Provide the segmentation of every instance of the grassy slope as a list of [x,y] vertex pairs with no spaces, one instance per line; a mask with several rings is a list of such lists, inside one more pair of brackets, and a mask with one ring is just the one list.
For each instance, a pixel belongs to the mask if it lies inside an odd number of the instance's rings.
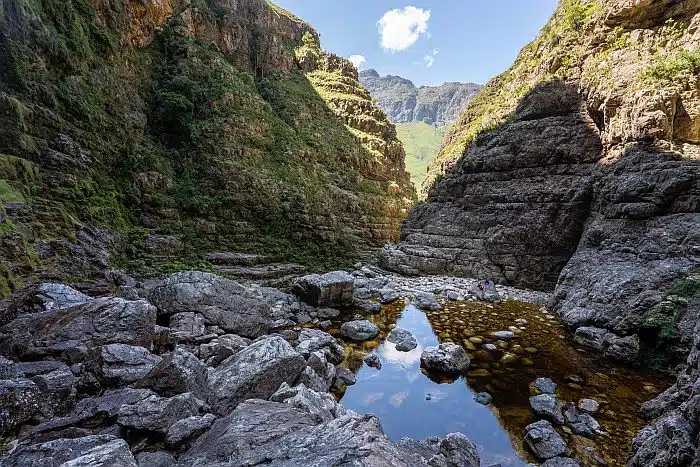
[[415,187],[419,188],[426,177],[428,167],[433,160],[438,154],[443,137],[444,137],[445,127],[437,128],[422,122],[420,123],[411,123],[397,124],[397,133],[399,138],[403,144],[406,152],[406,157],[405,161],[407,170],[411,175],[411,180]]

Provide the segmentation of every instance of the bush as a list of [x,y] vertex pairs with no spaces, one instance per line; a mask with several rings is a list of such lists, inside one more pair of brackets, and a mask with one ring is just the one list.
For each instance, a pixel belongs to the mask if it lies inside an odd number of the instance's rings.
[[690,51],[684,50],[676,53],[661,57],[657,57],[649,66],[647,73],[650,78],[656,81],[670,84],[683,75],[697,75],[700,71],[700,50],[696,50]]

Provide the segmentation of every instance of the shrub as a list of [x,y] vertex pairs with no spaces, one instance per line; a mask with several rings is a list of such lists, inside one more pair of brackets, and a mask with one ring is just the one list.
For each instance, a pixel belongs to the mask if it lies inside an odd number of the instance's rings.
[[695,50],[691,51],[685,50],[661,57],[657,57],[649,66],[647,73],[648,77],[655,81],[666,83],[672,83],[683,75],[697,75],[700,71],[700,50]]

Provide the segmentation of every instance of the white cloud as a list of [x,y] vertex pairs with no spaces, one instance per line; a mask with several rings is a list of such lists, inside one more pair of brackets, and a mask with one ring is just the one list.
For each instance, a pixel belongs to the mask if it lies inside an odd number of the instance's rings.
[[365,64],[367,60],[366,59],[363,55],[352,55],[347,59],[359,70],[363,69],[362,68],[363,64]]
[[430,10],[426,10],[412,6],[408,6],[402,9],[394,9],[386,12],[378,22],[381,46],[386,50],[393,52],[402,51],[407,49],[413,45],[423,34],[427,34],[428,26],[428,21],[431,15]]
[[439,49],[435,48],[432,53],[425,56],[424,58],[424,62],[427,68],[428,68],[432,67],[435,62],[435,58],[439,53]]

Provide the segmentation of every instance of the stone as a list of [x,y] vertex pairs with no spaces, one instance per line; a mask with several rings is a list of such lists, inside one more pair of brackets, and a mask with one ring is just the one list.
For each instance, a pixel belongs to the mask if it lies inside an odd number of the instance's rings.
[[485,392],[481,392],[474,395],[474,400],[478,403],[483,405],[487,405],[491,403],[492,399],[492,397],[489,393]]
[[476,286],[469,291],[475,296],[477,300],[481,301],[492,302],[496,303],[500,301],[500,295],[497,290],[494,282],[490,280],[486,280],[482,281],[479,281]]
[[696,455],[695,439],[693,427],[691,424],[679,410],[674,410],[657,419],[642,429],[632,441],[632,454],[628,461],[628,467],[653,467],[689,465]]
[[136,455],[135,457],[138,467],[175,467],[177,462],[171,454],[163,451],[155,451],[153,452],[142,452]]
[[582,411],[587,413],[594,414],[598,412],[600,408],[600,404],[596,400],[592,399],[585,398],[578,401],[578,409]]
[[453,343],[442,343],[435,347],[430,347],[424,350],[421,356],[421,366],[429,370],[444,373],[459,373],[464,371],[469,368],[470,360],[463,348]]
[[213,367],[217,366],[229,357],[251,344],[251,340],[240,336],[229,334],[224,334],[213,339],[209,342],[204,344],[200,344],[199,348],[198,357],[208,365]]
[[549,378],[540,377],[536,379],[534,383],[535,387],[542,393],[547,394],[556,394],[557,385]]
[[540,461],[544,461],[559,456],[563,456],[566,451],[566,444],[560,435],[556,431],[550,422],[545,420],[540,420],[526,427],[525,443]]
[[21,376],[28,378],[52,372],[58,370],[69,370],[69,367],[64,362],[52,360],[43,360],[45,361],[22,362],[12,363],[13,367],[16,372],[16,374],[10,377],[2,379],[13,379],[14,377]]
[[[37,385],[42,394],[41,403],[42,410],[41,411],[42,417],[46,419],[51,418],[57,415],[63,415],[72,409],[75,402],[77,392],[76,387],[78,380],[68,368],[61,368],[50,372],[34,376],[30,379]],[[31,405],[31,400],[25,401]]]
[[67,308],[85,303],[93,299],[69,286],[57,283],[38,283],[30,286],[19,292],[13,299],[9,306],[9,314],[14,317],[20,314],[42,312],[58,309]]
[[406,339],[413,337],[410,331],[398,327],[393,329],[392,329],[388,337],[387,336],[387,341],[393,343],[398,343]]
[[198,313],[188,312],[182,312],[171,315],[169,321],[169,328],[174,339],[178,342],[191,342],[206,334],[206,325],[204,316]]
[[416,339],[412,336],[410,337],[405,339],[396,344],[396,350],[402,352],[408,352],[416,348],[418,344],[417,343]]
[[480,467],[480,459],[478,455],[476,446],[462,433],[451,433],[439,442],[439,452],[444,458],[444,463],[440,462],[440,464],[452,467]]
[[22,445],[17,447],[11,454],[2,460],[3,467],[42,467],[51,466],[74,467],[137,467],[136,461],[130,451],[126,442],[111,435],[96,435],[73,439],[60,439],[39,444]]
[[297,384],[303,384],[308,388],[318,392],[325,392],[329,390],[336,376],[336,370],[335,366],[327,361],[325,352],[319,350],[311,354],[307,361],[307,365],[297,380]]
[[120,426],[132,429],[151,431],[165,435],[171,427],[180,420],[190,417],[199,415],[204,408],[204,402],[196,398],[190,393],[185,393],[170,398],[166,398],[153,394],[134,403],[122,405],[119,409],[117,417],[117,422]]
[[564,417],[568,426],[577,434],[588,437],[593,437],[601,434],[600,424],[589,414],[579,412],[573,404],[569,404],[564,410]]
[[340,334],[349,339],[356,341],[364,341],[374,339],[379,333],[379,328],[372,322],[365,320],[357,320],[344,323],[343,324],[340,329]]
[[97,298],[84,303],[71,307],[23,315],[0,329],[0,353],[25,359],[39,359],[51,356],[72,363],[85,360],[89,349],[109,344],[124,344],[150,348],[153,341],[156,316],[156,308],[144,301],[128,301],[118,298]]
[[564,425],[564,416],[562,413],[562,405],[554,394],[539,394],[541,395],[532,396],[528,399],[532,410],[536,415],[559,425]]
[[380,370],[382,366],[381,360],[379,358],[376,354],[369,354],[364,357],[364,361],[367,366]]
[[315,422],[320,423],[330,421],[345,414],[345,410],[341,407],[330,393],[314,391],[303,384],[291,387],[284,382],[278,390],[270,398],[271,401],[278,402],[282,402],[303,410],[308,413]]
[[495,351],[499,348],[495,345],[490,343],[483,345],[483,348],[489,351]]
[[304,358],[308,358],[314,351],[322,350],[326,353],[327,359],[330,363],[339,364],[345,359],[345,352],[342,346],[337,342],[335,338],[326,332],[320,330],[304,328],[300,331],[296,339],[295,350],[301,354]]
[[322,275],[314,274],[300,277],[295,280],[292,286],[292,293],[311,306],[320,307],[346,306],[351,304],[355,288],[353,276],[343,271],[334,271]]
[[337,368],[336,373],[336,377],[332,386],[337,389],[342,390],[346,387],[356,384],[356,377],[354,373],[350,370],[346,368]]
[[437,300],[434,294],[430,293],[419,293],[417,292],[413,294],[412,300],[416,307],[423,310],[441,310],[442,307]]
[[36,383],[27,379],[17,379],[13,380],[0,380],[0,435],[4,435],[10,431],[31,420],[41,411],[44,397]]
[[580,467],[581,463],[577,460],[566,457],[554,457],[544,462],[540,467]]
[[99,378],[108,386],[117,387],[128,385],[137,381],[142,378],[152,370],[157,364],[161,362],[162,358],[152,354],[144,347],[133,346],[124,344],[109,344],[95,349],[95,356],[91,361]]
[[208,391],[207,381],[208,375],[206,366],[192,354],[181,348],[177,348],[163,359],[155,366],[137,383],[135,387],[151,389],[160,395],[169,397],[188,392],[201,399],[206,399]]
[[398,292],[394,289],[390,287],[384,287],[377,291],[376,295],[378,300],[379,300],[380,304],[390,304],[398,300],[399,296]]
[[206,414],[202,416],[193,416],[179,420],[170,426],[167,431],[165,439],[166,444],[172,448],[177,448],[208,430],[216,419],[214,415],[210,414]]
[[504,340],[509,340],[513,339],[517,337],[515,333],[511,331],[497,331],[492,333],[492,336],[497,339]]
[[640,349],[639,336],[635,335],[620,337],[604,329],[592,327],[580,327],[575,331],[574,341],[582,347],[603,353],[606,357],[628,363],[634,361],[637,357]]
[[256,398],[267,399],[276,391],[283,382],[290,384],[295,382],[306,365],[304,358],[301,354],[294,350],[288,342],[277,336],[270,336],[257,341],[245,348],[235,355],[227,359],[209,373],[209,396],[208,401],[216,414],[223,416],[231,412],[238,404],[247,399]]

